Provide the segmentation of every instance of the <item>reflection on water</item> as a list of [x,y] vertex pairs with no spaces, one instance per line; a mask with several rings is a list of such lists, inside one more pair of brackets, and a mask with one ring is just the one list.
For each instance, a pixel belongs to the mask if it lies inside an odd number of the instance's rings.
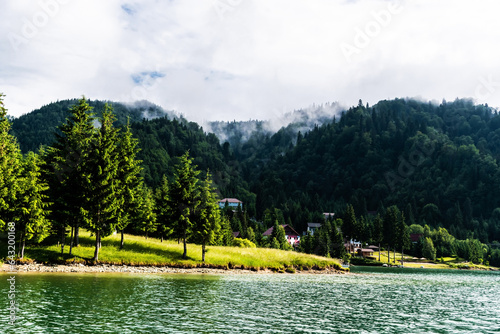
[[[18,293],[16,299],[20,306],[16,333],[496,333],[500,332],[500,275],[497,273],[421,270],[385,270],[373,269],[362,275],[329,276],[325,275],[236,275],[232,276],[188,275],[150,275],[84,274],[74,275],[52,274],[18,274],[16,286]],[[7,276],[0,274],[0,303],[1,333],[7,318]]]

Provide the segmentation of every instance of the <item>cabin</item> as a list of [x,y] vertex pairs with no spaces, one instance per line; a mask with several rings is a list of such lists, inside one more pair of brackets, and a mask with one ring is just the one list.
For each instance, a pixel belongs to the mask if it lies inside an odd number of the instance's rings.
[[225,208],[227,202],[228,207],[234,210],[236,210],[239,204],[243,210],[243,202],[235,198],[225,198],[219,201],[218,202],[219,206],[221,209]]
[[366,257],[370,257],[373,256],[373,250],[369,248],[360,248],[356,250],[358,251],[357,252],[358,256]]
[[[286,238],[290,245],[294,247],[297,247],[300,242],[300,235],[290,226],[286,224],[285,225],[281,225],[284,229]],[[271,227],[263,233],[263,235],[268,237],[273,234],[274,228],[275,227]]]
[[318,223],[308,223],[307,226],[307,232],[305,233],[306,235],[308,231],[311,235],[314,235],[315,231],[321,228],[322,224]]

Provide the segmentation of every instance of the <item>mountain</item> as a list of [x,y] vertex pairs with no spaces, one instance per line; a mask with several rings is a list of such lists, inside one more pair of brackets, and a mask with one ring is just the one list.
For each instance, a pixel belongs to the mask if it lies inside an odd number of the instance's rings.
[[475,105],[471,100],[458,100],[438,105],[411,100],[398,99],[390,101],[382,101],[371,107],[365,107],[361,103],[343,113],[338,122],[323,124],[304,134],[298,135],[297,143],[283,154],[275,155],[250,182],[252,191],[257,194],[256,213],[261,216],[266,208],[273,207],[280,208],[283,212],[299,230],[304,230],[306,223],[316,217],[311,213],[320,212],[342,212],[347,202],[353,204],[357,215],[366,215],[377,212],[382,213],[385,207],[396,204],[405,211],[407,223],[427,223],[433,227],[444,226],[453,234],[463,239],[470,237],[478,238],[485,242],[500,239],[500,117],[496,110],[484,105]]
[[[57,126],[64,122],[68,116],[68,111],[77,101],[77,99],[72,99],[51,103],[29,113],[12,120],[12,134],[16,136],[20,145],[22,152],[35,151],[42,145],[47,145],[52,143]],[[88,100],[89,104],[94,108],[94,113],[100,117],[104,108],[105,103],[111,104],[117,117],[117,124],[125,125],[129,116],[131,122],[141,121],[144,117],[149,119],[171,115],[171,113],[165,111],[160,107],[144,100],[129,104],[101,101],[92,101]]]

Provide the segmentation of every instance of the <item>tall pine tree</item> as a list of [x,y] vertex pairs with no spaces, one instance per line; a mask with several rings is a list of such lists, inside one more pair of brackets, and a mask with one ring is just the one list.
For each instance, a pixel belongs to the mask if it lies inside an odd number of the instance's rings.
[[206,245],[213,243],[217,234],[220,229],[220,211],[216,196],[212,184],[210,173],[208,172],[205,180],[201,182],[198,200],[199,200],[199,204],[196,210],[194,230],[194,241],[197,243],[202,245],[202,262],[205,262]]
[[199,173],[192,164],[192,160],[189,156],[189,150],[184,155],[180,157],[179,163],[175,166],[175,173],[174,180],[170,187],[170,206],[172,213],[172,227],[175,233],[182,238],[184,247],[183,258],[187,259],[187,239],[192,232],[193,222],[193,213],[197,206],[197,185],[198,181],[197,176]]
[[[81,208],[85,200],[85,164],[89,158],[91,142],[95,135],[95,131],[93,123],[95,119],[91,108],[84,96],[78,103],[70,108],[70,116],[65,123],[59,126],[54,144],[48,148],[46,154],[43,155],[44,165],[43,175],[49,186],[49,194],[52,212],[50,218],[57,223],[56,228],[61,236],[61,253],[64,253],[66,226],[71,225],[71,236],[75,235],[74,242],[77,246],[79,242],[79,228],[85,223]],[[70,253],[73,243],[73,237],[70,241]]]
[[17,141],[9,132],[11,128],[11,125],[7,117],[7,110],[4,106],[3,99],[4,95],[0,93],[0,229],[2,229],[6,223],[12,220],[19,187],[18,183],[21,169],[21,153]]
[[82,211],[85,217],[87,228],[95,234],[96,238],[96,242],[94,256],[94,261],[98,261],[99,249],[101,245],[101,238],[111,234],[115,229],[117,222],[118,208],[123,204],[123,200],[117,192],[118,188],[117,173],[118,168],[117,153],[117,129],[112,125],[115,119],[110,106],[106,104],[100,123],[100,128],[95,134],[90,146],[90,150],[88,160],[84,164],[84,174],[85,178],[84,189],[85,199]]
[[116,227],[121,233],[121,239],[120,248],[123,248],[124,240],[124,229],[131,221],[134,214],[138,209],[139,205],[140,187],[142,182],[142,178],[140,174],[142,169],[140,165],[141,161],[136,159],[138,140],[132,137],[129,122],[128,120],[125,132],[120,136],[117,151],[118,166],[117,175],[117,194],[120,199],[121,204],[118,209],[117,216],[117,223]]
[[38,243],[48,236],[50,224],[47,216],[49,212],[48,207],[47,196],[45,192],[48,188],[47,184],[41,179],[39,156],[30,151],[23,162],[22,177],[20,181],[20,191],[18,197],[16,212],[16,232],[19,238],[19,257],[23,259],[24,255],[25,244],[27,240],[34,240]]

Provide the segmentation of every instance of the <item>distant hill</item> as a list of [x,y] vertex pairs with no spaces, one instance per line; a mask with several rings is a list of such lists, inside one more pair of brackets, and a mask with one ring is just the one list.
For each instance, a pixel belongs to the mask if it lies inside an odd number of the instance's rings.
[[[68,109],[78,101],[75,99],[70,99],[51,103],[22,116],[12,119],[12,132],[17,138],[23,153],[37,150],[42,145],[47,145],[52,143],[57,126],[64,122],[68,116]],[[111,104],[117,117],[117,124],[121,125],[125,124],[129,116],[131,122],[135,122],[140,121],[144,118],[150,119],[165,116],[169,114],[160,107],[144,100],[131,104],[126,104],[114,102],[98,101],[88,101],[93,108],[96,115],[101,115],[104,108],[105,103]]]

